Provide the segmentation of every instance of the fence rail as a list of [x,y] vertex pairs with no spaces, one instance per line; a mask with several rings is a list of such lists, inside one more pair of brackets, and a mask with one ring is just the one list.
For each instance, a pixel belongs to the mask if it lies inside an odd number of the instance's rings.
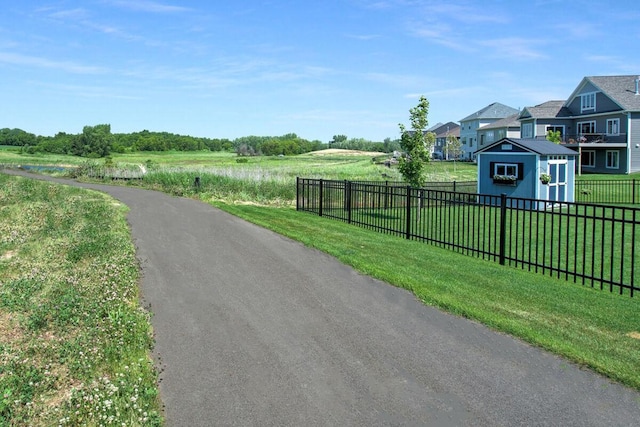
[[461,253],[540,273],[623,294],[627,290],[630,296],[640,289],[635,263],[640,251],[638,236],[640,222],[640,208],[577,203],[552,204],[543,200],[477,194],[473,192],[450,191],[375,183],[308,179],[297,178],[297,209],[342,221],[380,232],[414,240],[419,240]]

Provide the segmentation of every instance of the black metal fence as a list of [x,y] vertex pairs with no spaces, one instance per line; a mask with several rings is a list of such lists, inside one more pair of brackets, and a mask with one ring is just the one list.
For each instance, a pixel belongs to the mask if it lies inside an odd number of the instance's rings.
[[580,180],[575,182],[575,197],[577,202],[608,204],[640,204],[640,183],[636,179],[630,180],[626,180]]
[[418,189],[405,186],[374,183],[307,179],[297,178],[297,209],[381,232],[428,243],[469,255],[603,289],[616,290],[621,294],[627,289],[631,297],[638,289],[638,272],[634,266],[639,253],[640,209],[636,208],[579,203],[551,203],[541,200],[477,194],[473,192],[450,191],[425,188]]

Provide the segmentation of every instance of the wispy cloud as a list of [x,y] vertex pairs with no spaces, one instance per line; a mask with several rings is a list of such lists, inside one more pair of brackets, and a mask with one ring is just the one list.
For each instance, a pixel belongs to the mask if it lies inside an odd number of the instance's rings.
[[38,68],[56,69],[75,74],[103,74],[108,71],[102,67],[84,65],[66,61],[56,61],[45,58],[5,52],[0,52],[0,62],[16,65],[27,66]]
[[111,5],[135,11],[155,13],[178,13],[190,11],[193,9],[181,6],[170,5],[153,1],[143,0],[108,0],[107,2]]
[[[81,8],[76,8],[76,9],[53,11],[48,13],[48,17],[54,19],[59,19],[63,20],[72,19],[85,19],[88,15],[86,10]],[[50,9],[45,11],[50,12]]]
[[428,24],[417,23],[409,24],[409,31],[415,36],[426,40],[433,43],[437,44],[459,51],[470,51],[471,49],[468,43],[465,43],[463,39],[459,37],[454,29],[447,24],[442,23]]
[[345,36],[348,38],[364,41],[374,40],[375,39],[380,38],[380,35],[372,34],[360,34],[362,35],[354,34],[346,34]]
[[511,37],[509,38],[503,38],[479,41],[477,43],[481,46],[492,49],[486,53],[491,56],[522,60],[536,60],[547,59],[548,55],[533,48],[534,45],[544,44],[545,42],[540,40]]
[[126,94],[122,88],[116,88],[109,86],[94,86],[66,84],[62,84],[33,81],[29,83],[34,86],[38,86],[50,91],[63,93],[67,96],[75,96],[85,98],[104,98],[126,100],[141,100],[145,98],[137,95]]
[[473,23],[507,23],[509,19],[502,10],[494,10],[488,9],[483,3],[483,7],[472,7],[466,4],[451,2],[429,2],[422,6],[422,10],[425,15],[430,17],[435,21],[446,20],[452,22],[460,22],[468,24]]

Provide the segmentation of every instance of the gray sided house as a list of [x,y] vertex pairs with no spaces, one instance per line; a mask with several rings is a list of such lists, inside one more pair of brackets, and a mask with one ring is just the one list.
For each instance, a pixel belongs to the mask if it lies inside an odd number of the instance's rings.
[[[571,149],[545,140],[531,139],[503,138],[476,151],[478,167],[478,193],[482,194],[497,195],[505,194],[510,197],[516,197],[545,200],[552,204],[559,202],[574,202],[575,170],[575,164],[578,153]],[[543,174],[550,175],[550,181],[546,183],[542,182]]]
[[478,145],[477,136],[477,130],[482,127],[493,123],[499,120],[519,112],[518,110],[500,103],[495,102],[460,120],[460,139],[463,152],[464,150],[463,158],[473,160],[474,158],[474,153],[477,149]]
[[478,149],[504,138],[521,138],[520,127],[520,123],[518,120],[518,115],[517,113],[488,125],[478,128],[477,133]]
[[460,126],[453,122],[449,122],[445,124],[440,123],[436,126],[429,130],[436,134],[436,140],[433,152],[433,157],[437,159],[446,159],[447,157],[445,150],[446,143],[447,137],[451,135],[459,139]]
[[519,116],[522,138],[545,139],[548,130],[561,131],[563,145],[580,153],[580,172],[626,174],[640,171],[640,78],[633,75],[625,76],[599,76],[585,77],[566,101],[552,101],[533,107],[526,107]]

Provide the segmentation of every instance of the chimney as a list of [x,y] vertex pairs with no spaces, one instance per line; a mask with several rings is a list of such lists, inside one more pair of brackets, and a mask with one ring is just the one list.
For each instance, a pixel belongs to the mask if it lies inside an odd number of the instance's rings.
[[640,95],[640,76],[638,76],[635,80],[635,95]]

